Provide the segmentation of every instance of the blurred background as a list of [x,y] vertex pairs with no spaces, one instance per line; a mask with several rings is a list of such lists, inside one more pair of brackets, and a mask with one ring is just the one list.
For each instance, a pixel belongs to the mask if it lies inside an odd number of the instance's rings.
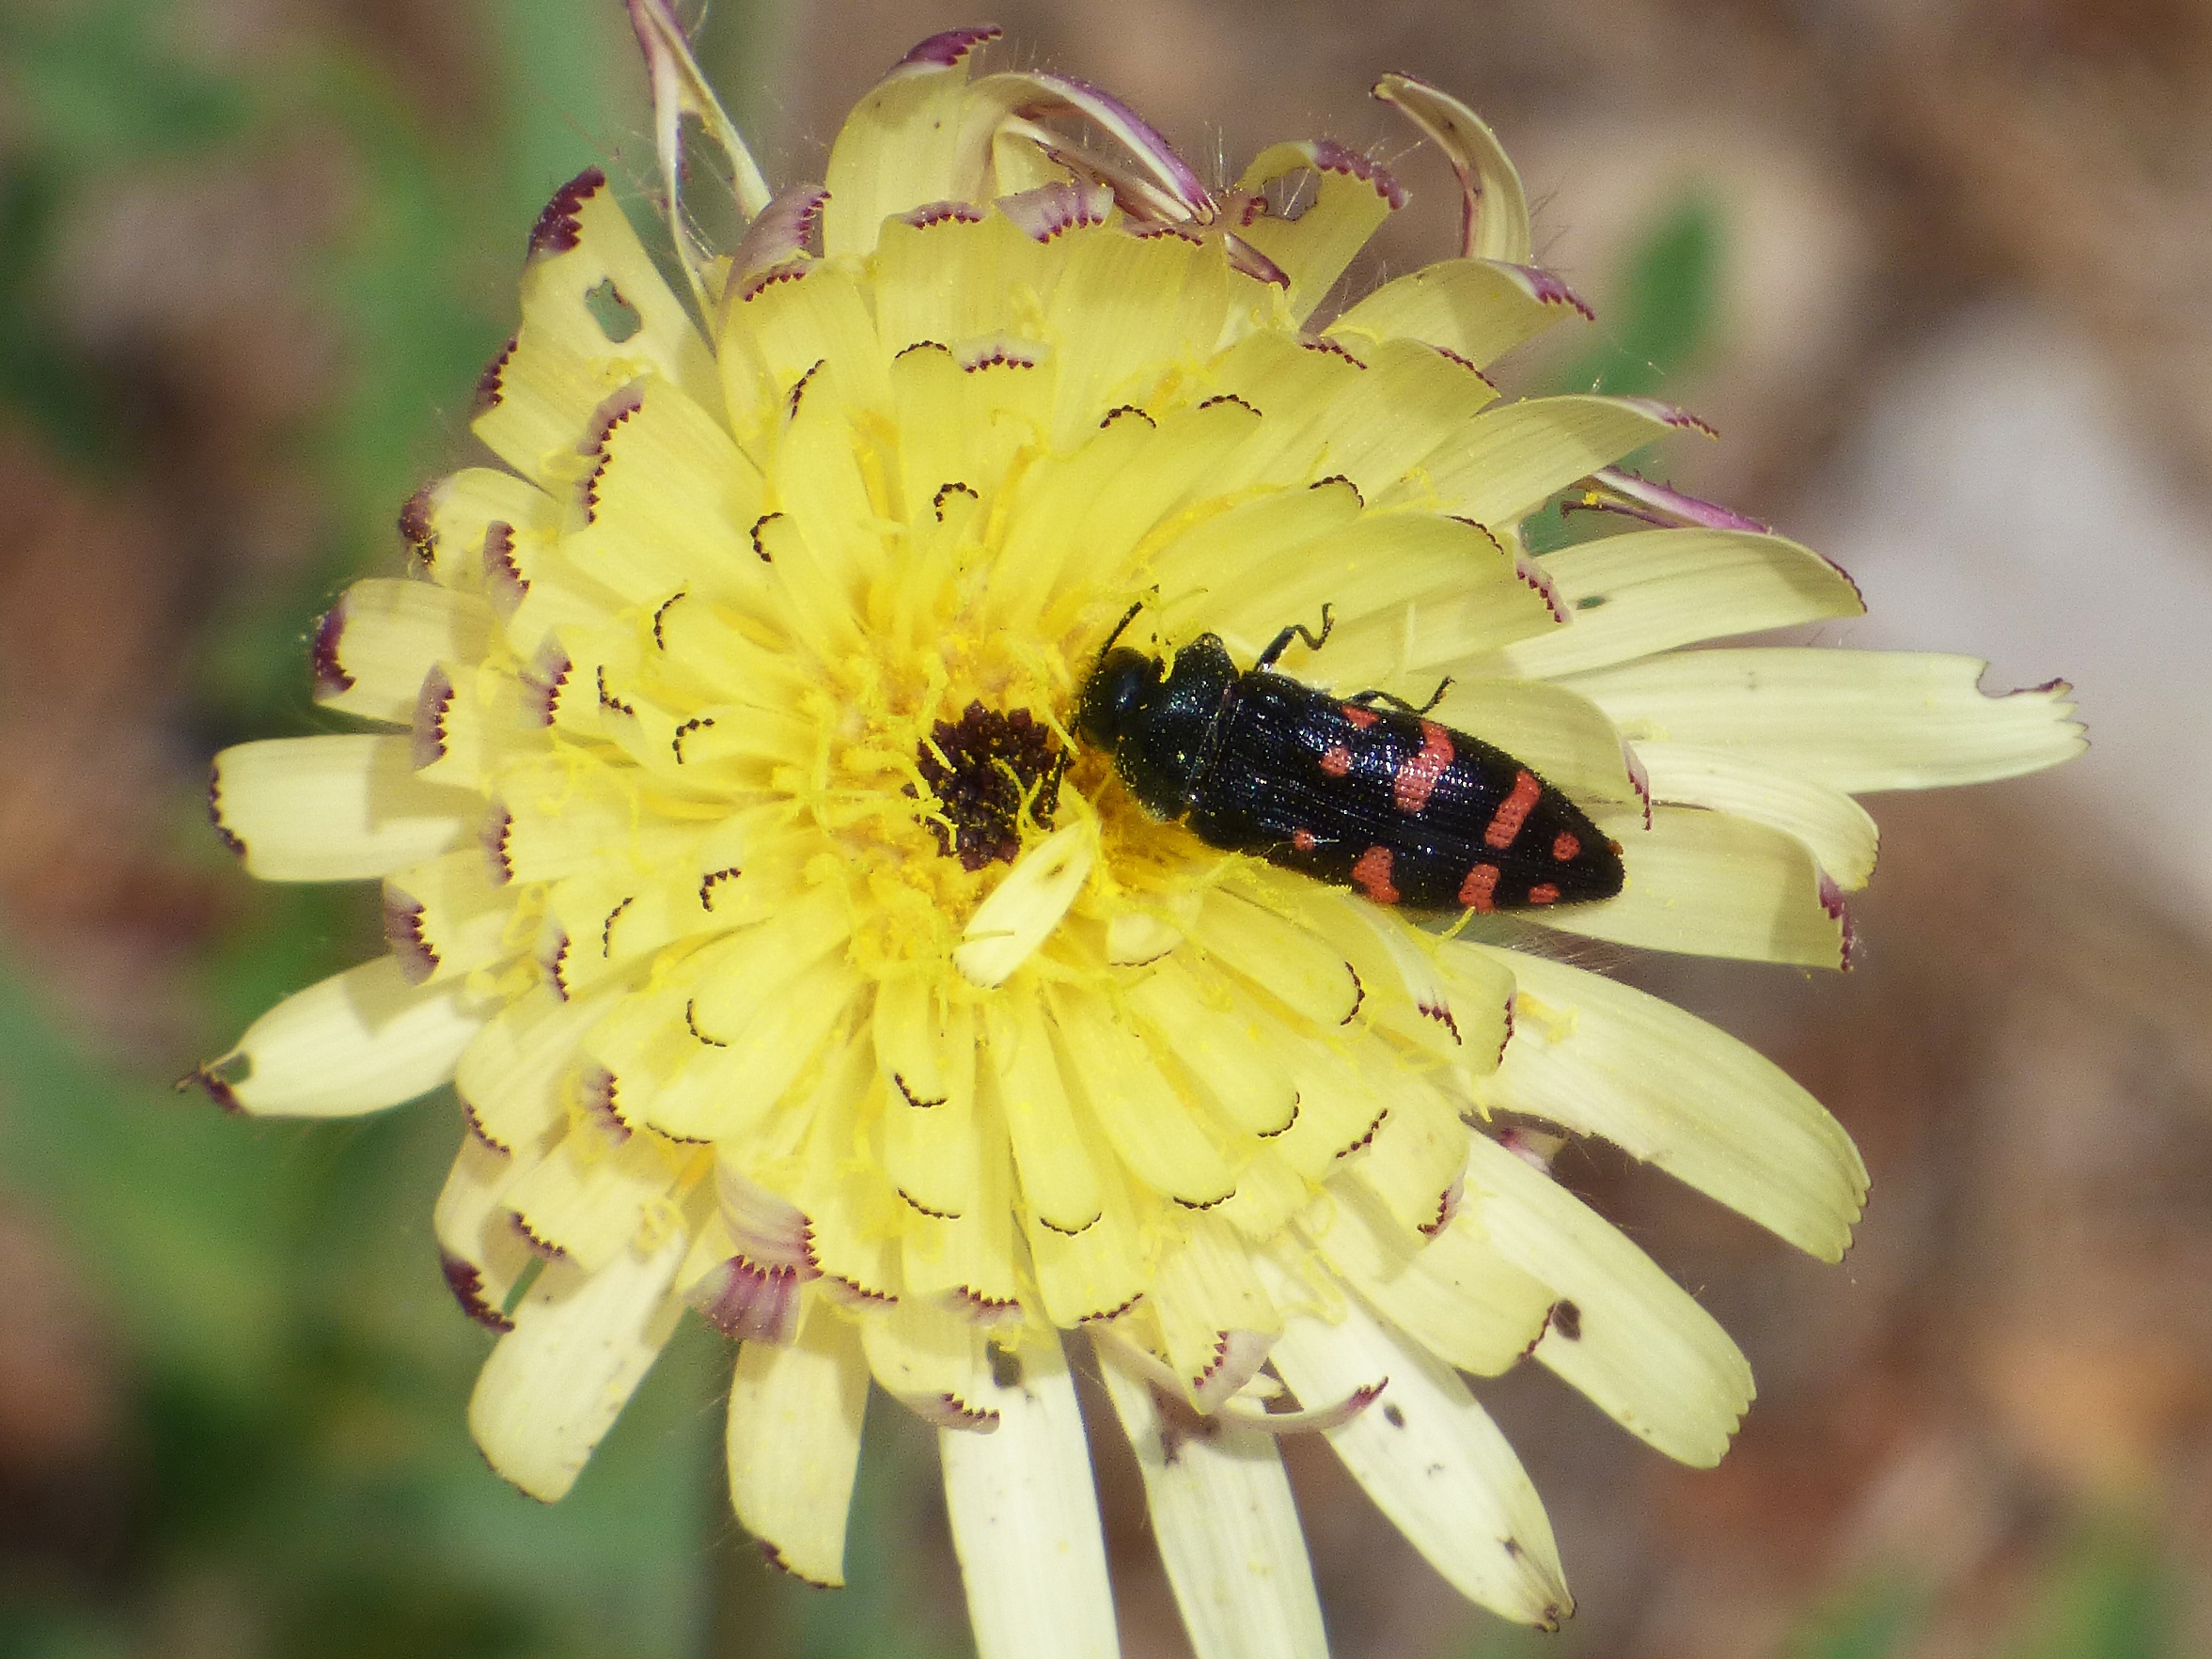
[[[1451,182],[1363,95],[1378,70],[1408,69],[1466,94],[1499,128],[1537,202],[1539,253],[1599,307],[1599,324],[1516,366],[1518,386],[1669,392],[1722,429],[1649,464],[1821,546],[1859,577],[1874,615],[1824,639],[1986,655],[1992,689],[2070,677],[2098,746],[2063,774],[1939,797],[1878,800],[1886,844],[1851,976],[1634,960],[1617,965],[1778,1056],[1851,1127],[1875,1175],[1873,1206],[1846,1264],[1826,1269],[1619,1160],[1572,1155],[1561,1170],[1702,1297],[1751,1355],[1763,1396],[1718,1471],[1672,1468],[1538,1373],[1484,1388],[1549,1501],[1582,1609],[1561,1637],[1514,1633],[1457,1601],[1313,1443],[1289,1447],[1337,1651],[1348,1659],[2177,1659],[2212,1651],[2212,7],[2204,0],[1009,0],[1009,53],[1118,89],[1217,174],[1276,137],[1329,134],[1400,162],[1416,196],[1365,276],[1451,252]],[[680,1338],[567,1504],[544,1510],[492,1478],[466,1441],[462,1405],[488,1338],[450,1306],[428,1236],[429,1208],[460,1130],[438,1103],[314,1130],[232,1121],[166,1086],[278,995],[379,947],[370,895],[248,884],[204,824],[204,763],[232,740],[323,728],[307,696],[306,627],[351,575],[400,566],[392,514],[418,482],[466,459],[468,390],[510,326],[524,233],[551,189],[590,162],[635,184],[651,175],[642,80],[617,0],[0,0],[0,1659],[960,1654],[968,1651],[927,1433],[895,1411],[871,1422],[847,1591],[810,1592],[761,1567],[720,1491],[720,1340]],[[815,177],[841,111],[918,35],[978,18],[933,0],[722,0],[700,49],[774,178]],[[1184,1652],[1127,1453],[1097,1450],[1129,1653]]]

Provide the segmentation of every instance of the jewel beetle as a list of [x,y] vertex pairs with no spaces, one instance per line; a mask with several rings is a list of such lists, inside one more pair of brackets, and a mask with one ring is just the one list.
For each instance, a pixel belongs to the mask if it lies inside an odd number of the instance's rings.
[[1295,623],[1277,636],[1248,671],[1238,669],[1219,636],[1207,632],[1173,651],[1170,663],[1118,642],[1137,607],[1122,619],[1084,682],[1075,719],[1081,736],[1109,753],[1122,783],[1153,816],[1182,821],[1212,847],[1254,854],[1383,903],[1438,910],[1501,911],[1607,899],[1623,888],[1622,853],[1574,802],[1509,752],[1425,717],[1427,712],[1373,690],[1342,700],[1273,670],[1294,638],[1318,650],[1333,625],[1326,606],[1319,635]]

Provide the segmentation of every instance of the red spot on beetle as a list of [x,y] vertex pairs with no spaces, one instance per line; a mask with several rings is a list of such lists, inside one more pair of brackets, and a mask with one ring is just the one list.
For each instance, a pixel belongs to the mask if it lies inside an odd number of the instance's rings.
[[1350,880],[1365,896],[1378,903],[1395,904],[1401,896],[1392,880],[1394,854],[1390,849],[1376,844],[1368,848],[1351,868]]
[[1529,904],[1536,906],[1546,905],[1556,902],[1561,895],[1561,890],[1557,885],[1550,884],[1541,884],[1530,888],[1527,897]]
[[1341,778],[1347,775],[1351,766],[1351,757],[1348,748],[1342,744],[1332,744],[1320,756],[1319,766],[1321,771],[1328,776]]
[[1471,867],[1460,886],[1457,897],[1461,905],[1478,912],[1488,912],[1494,908],[1494,894],[1500,873],[1498,866],[1486,863],[1478,863]]
[[1294,849],[1301,853],[1312,852],[1317,843],[1316,838],[1310,831],[1302,828],[1294,830],[1291,842]]
[[1524,769],[1518,773],[1511,791],[1498,808],[1484,832],[1483,840],[1485,846],[1501,851],[1511,847],[1518,836],[1530,813],[1539,800],[1542,787],[1532,774]]
[[1552,848],[1552,855],[1556,862],[1569,863],[1578,856],[1582,849],[1580,839],[1570,832],[1561,831],[1555,838]]
[[1425,720],[1421,721],[1422,747],[1401,763],[1393,777],[1393,803],[1399,811],[1411,815],[1423,811],[1435,786],[1454,759],[1454,751],[1448,729],[1434,722]]
[[1345,718],[1357,728],[1366,729],[1375,726],[1378,717],[1373,711],[1356,704],[1343,704],[1341,711]]

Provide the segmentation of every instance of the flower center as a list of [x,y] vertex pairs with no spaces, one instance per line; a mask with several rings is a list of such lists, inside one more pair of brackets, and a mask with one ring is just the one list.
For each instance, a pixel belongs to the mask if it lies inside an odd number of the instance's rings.
[[945,856],[957,857],[965,869],[974,873],[994,860],[1012,863],[1020,851],[1020,827],[1025,814],[1039,829],[1051,829],[1068,758],[1050,729],[1023,708],[1005,712],[989,711],[980,701],[972,702],[958,721],[939,721],[917,751],[917,767],[935,800],[925,819]]

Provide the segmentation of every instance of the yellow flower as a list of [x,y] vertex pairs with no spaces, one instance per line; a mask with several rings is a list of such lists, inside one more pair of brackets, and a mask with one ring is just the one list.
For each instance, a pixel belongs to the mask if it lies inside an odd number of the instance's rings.
[[[1552,1626],[1572,1604],[1540,1500],[1467,1383],[1532,1356],[1664,1453],[1715,1463],[1753,1392],[1743,1357],[1691,1296],[1546,1175],[1543,1125],[1613,1141],[1827,1260],[1843,1252],[1866,1181],[1843,1131],[1772,1064],[1671,1007],[1543,954],[1543,933],[1833,968],[1849,945],[1840,895],[1871,874],[1876,837],[1854,793],[1988,779],[2054,763],[2080,746],[2060,687],[1985,699],[1973,661],[1788,648],[1679,648],[1859,613],[1848,579],[1800,545],[1611,466],[1686,418],[1654,402],[1590,396],[1503,402],[1481,367],[1579,305],[1530,259],[1522,189],[1486,127],[1451,98],[1401,76],[1375,88],[1444,149],[1464,183],[1463,249],[1318,321],[1317,305],[1404,195],[1380,165],[1325,141],[1273,147],[1229,190],[1210,190],[1126,108],[1080,83],[1034,72],[970,74],[980,30],[924,41],[852,113],[819,187],[770,196],[658,0],[632,0],[653,80],[671,221],[691,294],[672,293],[596,170],[562,189],[531,233],[518,335],[485,375],[473,430],[499,461],[438,481],[401,515],[416,569],[351,587],[316,635],[319,696],[379,731],[243,744],[217,759],[214,817],[253,874],[283,881],[383,880],[391,952],[282,1002],[199,1079],[242,1111],[310,1117],[371,1112],[454,1081],[469,1127],[435,1219],[455,1291],[500,1337],[474,1395],[471,1427],[496,1470],[541,1499],[564,1494],[688,1305],[740,1338],[728,1428],[736,1513],[792,1573],[835,1585],[871,1380],[939,1427],[953,1529],[985,1655],[1111,1651],[1112,1610],[1068,1349],[1091,1353],[1138,1457],[1169,1574],[1200,1654],[1322,1652],[1321,1615],[1273,1435],[1313,1429],[1451,1584],[1512,1620]],[[1327,604],[1335,633],[1284,669],[1331,696],[1445,694],[1435,720],[1493,743],[1572,799],[1624,853],[1619,896],[1422,932],[1382,906],[1149,816],[1075,727],[1086,676],[1119,622],[1148,655],[1218,634],[1240,668]],[[682,209],[686,117],[724,149],[749,229],[727,254],[701,245]],[[1538,559],[1523,550],[1522,522],[1567,490],[1641,523]]]

